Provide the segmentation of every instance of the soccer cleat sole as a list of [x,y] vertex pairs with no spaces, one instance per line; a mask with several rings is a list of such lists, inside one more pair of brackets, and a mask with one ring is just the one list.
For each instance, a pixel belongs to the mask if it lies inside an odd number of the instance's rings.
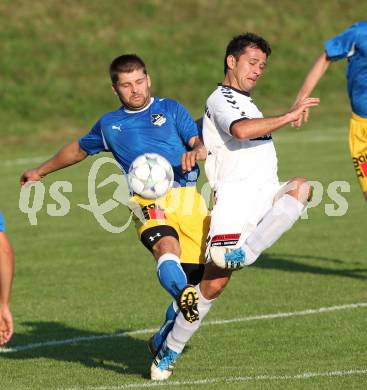
[[187,321],[191,323],[199,319],[199,314],[197,306],[199,299],[198,294],[196,290],[193,286],[187,286],[181,293],[177,301],[180,310]]

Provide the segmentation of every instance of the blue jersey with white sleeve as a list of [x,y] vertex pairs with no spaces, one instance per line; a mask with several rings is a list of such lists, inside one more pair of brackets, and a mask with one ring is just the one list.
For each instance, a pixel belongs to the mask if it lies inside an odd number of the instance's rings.
[[185,186],[190,183],[195,184],[199,174],[199,168],[196,164],[191,172],[182,173],[181,160],[182,154],[191,149],[188,144],[191,138],[199,135],[199,130],[197,125],[186,109],[179,103],[172,99],[152,97],[150,104],[139,111],[132,111],[122,107],[113,112],[107,113],[98,120],[89,133],[82,137],[79,141],[80,147],[91,156],[102,151],[110,151],[126,173],[135,158],[144,153],[158,153],[167,159],[173,167],[176,182],[181,186]]
[[2,214],[0,210],[0,232],[4,232],[5,230],[5,222],[3,214]]
[[349,97],[351,102],[352,110],[355,114],[367,118],[367,21],[362,21],[354,24],[349,28],[330,40],[326,41],[324,46],[326,51],[327,56],[330,60],[334,61],[345,58],[348,58],[347,76]]

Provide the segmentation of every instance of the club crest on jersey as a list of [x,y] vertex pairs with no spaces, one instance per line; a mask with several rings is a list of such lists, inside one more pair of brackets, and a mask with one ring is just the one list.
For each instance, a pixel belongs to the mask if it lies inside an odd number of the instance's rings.
[[163,113],[159,113],[161,114],[152,114],[151,116],[151,120],[153,125],[159,126],[163,125],[166,121],[167,120]]

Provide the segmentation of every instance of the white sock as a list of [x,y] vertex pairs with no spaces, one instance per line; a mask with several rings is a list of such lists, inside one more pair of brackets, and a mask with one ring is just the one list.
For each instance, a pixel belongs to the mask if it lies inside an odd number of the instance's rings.
[[176,318],[174,326],[170,332],[167,337],[167,346],[172,350],[178,353],[182,352],[186,344],[198,329],[202,321],[206,315],[209,311],[215,299],[209,300],[202,295],[199,284],[194,288],[197,290],[199,297],[198,307],[199,315],[199,320],[195,321],[192,323],[188,322],[180,312]]
[[292,196],[285,194],[278,200],[263,218],[254,231],[249,236],[242,247],[246,253],[245,265],[249,265],[255,262],[262,252],[271,246],[288,230],[289,230],[298,219],[304,210],[305,205]]

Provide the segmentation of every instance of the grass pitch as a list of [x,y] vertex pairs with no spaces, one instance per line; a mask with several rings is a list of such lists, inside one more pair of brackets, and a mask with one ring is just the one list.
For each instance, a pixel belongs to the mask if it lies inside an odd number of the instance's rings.
[[[2,81],[0,164],[0,207],[5,213],[8,229],[16,253],[16,271],[12,303],[16,332],[6,352],[0,352],[0,390],[58,389],[91,390],[153,387],[148,379],[151,360],[145,342],[162,321],[169,298],[157,281],[154,262],[145,248],[138,242],[132,225],[121,234],[109,234],[98,224],[93,215],[77,205],[88,203],[87,177],[93,158],[44,179],[46,194],[36,227],[31,226],[26,215],[20,212],[18,179],[21,173],[55,152],[61,145],[89,130],[99,115],[118,106],[109,86],[107,66],[114,57],[124,52],[135,52],[145,59],[152,77],[154,94],[179,99],[197,117],[202,113],[205,99],[222,77],[222,59],[225,45],[231,37],[244,31],[258,32],[271,42],[273,50],[266,73],[254,92],[254,98],[267,116],[283,112],[289,108],[306,72],[321,50],[323,41],[341,31],[367,13],[366,5],[358,0],[340,0],[297,2],[290,0],[263,1],[205,0],[171,1],[151,0],[115,2],[111,0],[45,1],[4,0],[0,4],[1,71]],[[366,224],[366,206],[356,182],[347,144],[349,108],[346,94],[344,62],[332,66],[313,95],[321,97],[321,105],[313,113],[309,124],[302,130],[284,129],[274,135],[279,161],[279,175],[282,181],[299,174],[318,182],[319,205],[309,210],[309,219],[300,221],[253,266],[236,274],[179,361],[173,379],[161,385],[166,388],[207,389],[365,389],[367,381],[366,292],[367,267]],[[72,193],[66,193],[71,211],[62,217],[49,217],[46,206],[56,202],[49,196],[50,186],[56,179],[72,182]],[[348,206],[342,216],[327,216],[325,210],[339,210],[339,199],[327,192],[333,181],[350,183],[350,192],[340,192]],[[128,211],[121,205],[106,215],[110,223],[121,225],[127,221]],[[98,190],[98,202],[110,200],[116,186],[112,184]],[[111,167],[100,172],[98,184],[113,171]]]
[[[363,229],[365,205],[356,183],[347,152],[345,129],[309,129],[301,131],[285,130],[275,137],[280,163],[280,177],[284,179],[301,174],[322,183],[325,189],[320,204],[308,212],[309,219],[301,221],[251,267],[235,274],[224,294],[217,301],[201,329],[194,337],[180,360],[172,380],[163,385],[167,388],[179,386],[195,389],[202,386],[209,388],[234,388],[361,389],[365,387],[367,370],[366,339],[366,307],[349,307],[323,312],[318,309],[367,302],[366,288],[367,266]],[[17,262],[12,306],[15,318],[16,333],[9,347],[15,351],[0,354],[1,376],[0,389],[110,389],[152,386],[148,380],[151,358],[146,347],[146,340],[161,323],[169,298],[156,279],[154,261],[144,247],[138,243],[133,225],[121,234],[109,234],[99,226],[92,214],[78,207],[78,203],[87,203],[87,175],[93,159],[47,177],[45,181],[46,193],[54,180],[70,180],[74,191],[67,195],[71,205],[70,213],[63,217],[50,217],[45,206],[55,201],[46,196],[43,208],[37,215],[38,226],[30,226],[26,215],[18,210],[18,176],[28,164],[14,156],[13,164],[3,164],[1,201],[12,203],[6,213],[9,233],[14,244]],[[351,192],[342,194],[350,206],[344,216],[337,217],[325,216],[325,204],[338,205],[327,196],[326,188],[334,179],[351,183]],[[112,224],[122,224],[129,216],[123,205],[106,216]],[[115,189],[113,185],[100,194],[102,201],[109,198]],[[296,313],[313,308],[315,313],[301,316]],[[270,318],[261,316],[287,312],[289,315]],[[261,317],[246,320],[242,317]]]

